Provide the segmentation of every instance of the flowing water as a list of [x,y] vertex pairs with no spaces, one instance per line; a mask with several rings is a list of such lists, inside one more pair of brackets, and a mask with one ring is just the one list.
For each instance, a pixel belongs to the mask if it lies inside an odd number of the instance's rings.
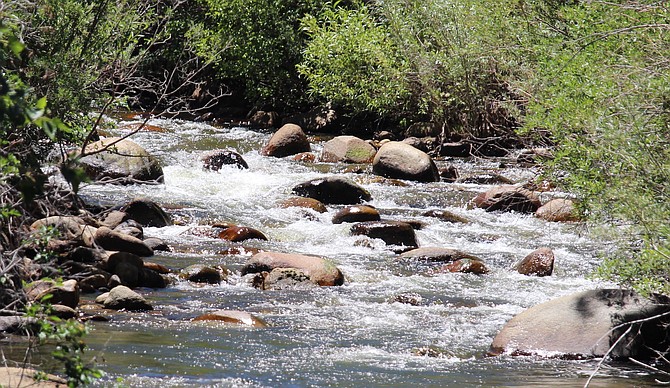
[[[596,361],[549,360],[532,357],[484,357],[493,338],[506,321],[530,306],[567,294],[600,286],[587,278],[609,245],[589,238],[578,225],[543,222],[531,216],[511,213],[490,213],[467,207],[470,198],[491,186],[441,183],[396,185],[367,174],[348,173],[344,164],[307,163],[261,156],[258,151],[271,135],[240,128],[219,128],[200,123],[165,120],[150,121],[165,131],[142,131],[131,138],[159,158],[164,166],[165,184],[128,186],[88,185],[80,191],[86,200],[103,204],[120,204],[137,197],[147,197],[166,207],[178,222],[172,227],[144,229],[146,236],[163,238],[174,252],[157,254],[149,260],[177,269],[198,263],[227,266],[233,275],[221,285],[197,285],[179,279],[165,290],[139,290],[155,306],[154,312],[111,315],[110,322],[95,322],[86,340],[108,377],[100,384],[111,385],[118,376],[129,387],[262,386],[306,387],[311,386],[364,387],[395,386],[580,386],[594,369]],[[296,208],[282,209],[276,203],[291,196],[291,188],[300,182],[328,175],[344,176],[367,188],[384,219],[418,220],[426,225],[416,232],[420,246],[451,247],[473,254],[485,260],[492,273],[482,276],[448,273],[437,274],[401,265],[381,241],[362,246],[349,232],[350,225],[330,222],[339,206],[329,206],[329,212],[321,214]],[[228,247],[239,246],[316,255],[332,259],[347,277],[342,287],[264,291],[253,289],[238,273],[248,256],[222,254]],[[261,230],[270,241],[252,240],[239,244],[186,233],[194,225],[231,222]],[[218,309],[236,309],[250,312],[268,321],[270,328],[258,329],[191,322],[195,316]],[[518,260],[542,245],[553,249],[556,256],[554,276],[541,278],[523,276],[509,269]],[[440,165],[455,164],[463,174],[485,171],[498,172],[518,182],[534,177],[535,170],[499,167],[504,160],[453,160],[436,162]],[[612,365],[602,368],[591,386],[643,386],[653,384],[653,379],[641,371]],[[217,148],[232,148],[241,153],[251,168],[242,171],[228,166],[217,172],[203,170],[199,159],[202,152]],[[425,210],[446,209],[470,220],[469,224],[457,224],[421,216]],[[396,296],[410,293],[422,301],[417,305],[395,302]],[[325,139],[313,138],[313,151],[318,154]]]

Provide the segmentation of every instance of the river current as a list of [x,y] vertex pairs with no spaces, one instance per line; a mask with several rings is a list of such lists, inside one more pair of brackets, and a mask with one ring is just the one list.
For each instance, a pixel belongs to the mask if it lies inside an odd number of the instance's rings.
[[[171,120],[151,120],[164,131],[141,131],[130,138],[162,160],[166,184],[121,186],[89,184],[80,190],[88,202],[112,205],[144,196],[164,206],[177,222],[173,227],[145,228],[145,236],[163,238],[174,250],[147,259],[178,270],[192,264],[225,265],[232,273],[227,282],[216,285],[201,285],[179,280],[162,290],[139,289],[156,309],[149,313],[123,313],[112,315],[110,322],[94,322],[86,341],[107,376],[98,385],[113,386],[118,376],[129,387],[373,387],[406,386],[464,387],[525,386],[582,386],[598,361],[573,361],[524,357],[484,357],[491,341],[506,321],[530,306],[581,290],[604,286],[588,277],[611,246],[591,238],[582,225],[546,222],[525,214],[488,212],[468,207],[469,200],[492,186],[474,184],[389,182],[368,173],[351,173],[346,164],[308,163],[262,156],[258,153],[271,134],[242,128],[221,128],[199,123]],[[349,232],[350,224],[332,224],[331,219],[342,206],[331,206],[322,214],[295,208],[280,208],[277,203],[291,196],[292,187],[307,180],[332,175],[344,176],[368,189],[383,219],[420,221],[425,226],[416,232],[420,247],[451,247],[483,258],[491,272],[484,276],[456,273],[432,273],[401,265],[380,240],[362,246]],[[343,286],[273,291],[254,290],[238,273],[248,256],[222,254],[232,246],[316,255],[332,259],[347,278]],[[455,165],[462,175],[497,172],[518,183],[533,178],[538,171],[518,167],[504,159],[437,160],[438,166]],[[259,229],[270,239],[232,243],[187,232],[196,225],[229,222]],[[252,313],[267,321],[271,327],[262,329],[191,322],[192,318],[217,309],[237,309]],[[544,246],[552,248],[556,257],[554,274],[549,277],[530,277],[518,274],[510,268],[531,251]],[[641,371],[613,365],[602,367],[591,386],[652,386],[654,380]],[[200,157],[204,151],[226,147],[240,152],[250,167],[246,171],[227,166],[218,172],[203,170]],[[448,210],[470,220],[468,224],[452,223],[421,215],[427,210]],[[416,305],[396,302],[397,295],[410,295],[420,302]],[[312,150],[318,156],[325,138],[312,137]],[[127,128],[132,122],[120,122],[115,128]],[[124,129],[114,129],[112,135],[125,135]]]

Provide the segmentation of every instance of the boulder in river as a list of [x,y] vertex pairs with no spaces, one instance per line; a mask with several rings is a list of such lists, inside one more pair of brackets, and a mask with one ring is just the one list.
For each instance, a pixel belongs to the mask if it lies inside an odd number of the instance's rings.
[[363,235],[372,238],[381,239],[395,251],[401,252],[416,248],[418,247],[415,232],[411,225],[405,222],[395,221],[370,221],[366,222],[361,222],[353,225],[350,230],[352,235]]
[[158,161],[143,148],[131,140],[111,137],[89,144],[86,148],[86,153],[93,153],[80,159],[86,173],[95,180],[111,181],[113,183],[126,184],[156,182],[163,182],[163,171]]
[[334,163],[334,162],[355,163],[371,163],[376,153],[376,149],[369,143],[355,136],[343,135],[345,136],[338,136],[326,142],[321,155],[320,161]]
[[227,279],[228,272],[225,268],[218,266],[209,266],[200,264],[196,264],[187,267],[181,271],[180,276],[182,278],[192,282],[199,283],[218,284]]
[[468,219],[447,210],[430,210],[423,213],[422,216],[429,217],[437,218],[441,220],[446,222],[457,223],[469,223]]
[[235,242],[239,242],[251,239],[268,240],[268,239],[263,233],[256,229],[244,226],[236,226],[234,225],[229,227],[222,230],[218,235],[219,238],[230,241]]
[[47,303],[64,305],[72,308],[76,308],[80,299],[80,292],[78,284],[76,280],[72,279],[59,284],[52,280],[39,280],[28,285],[26,289],[26,294],[31,301],[40,301],[48,295],[52,295],[51,296]]
[[417,181],[422,182],[436,182],[440,180],[439,172],[435,164],[430,156],[424,152],[410,145],[400,142],[388,142],[379,149],[373,161],[373,173],[384,177]]
[[300,269],[294,268],[274,268],[269,273],[265,272],[261,273],[262,279],[254,279],[253,283],[258,288],[266,290],[276,290],[292,288],[305,288],[318,287],[312,281],[309,274]]
[[156,203],[150,200],[144,199],[136,199],[123,206],[121,209],[126,214],[128,218],[136,221],[143,226],[150,227],[162,227],[169,226],[173,224],[171,217]]
[[542,247],[532,252],[525,257],[520,262],[515,265],[515,269],[521,274],[541,277],[552,275],[554,264],[554,253],[550,248]]
[[292,189],[294,193],[300,196],[312,198],[320,201],[325,204],[359,204],[372,199],[370,193],[363,188],[347,179],[339,177],[327,177],[310,180],[297,185]]
[[[613,346],[609,356],[616,359],[631,357],[643,359],[655,356],[654,350],[666,352],[670,345],[667,334],[668,316],[653,318],[670,311],[670,300],[666,297],[657,296],[645,298],[631,291],[618,289],[598,289],[579,292],[548,301],[530,308],[517,315],[508,322],[495,337],[489,351],[490,355],[510,354],[515,355],[538,355],[552,357],[604,357]],[[621,336],[625,337],[617,343]]]
[[334,215],[332,220],[333,224],[340,224],[346,222],[350,223],[353,222],[376,221],[380,221],[380,215],[378,210],[371,206],[365,205],[356,205],[343,208]]
[[483,193],[481,193],[473,199],[474,206],[485,209],[487,212],[496,211],[513,211],[523,213],[535,213],[541,204],[537,195],[533,192],[524,188],[511,185],[504,185],[495,187]]
[[243,325],[261,328],[268,327],[268,324],[260,318],[247,312],[236,310],[219,310],[201,315],[193,319],[193,321],[216,321],[223,322],[228,324]]
[[547,202],[538,209],[535,214],[538,218],[552,222],[570,222],[579,221],[578,213],[575,205],[573,201],[569,199],[556,198]]
[[298,269],[307,274],[312,282],[321,286],[338,286],[344,284],[344,277],[340,270],[329,260],[315,256],[274,252],[260,252],[248,259],[241,271],[242,275],[253,273],[259,273],[265,271],[270,272],[276,268],[293,268]]
[[309,141],[300,126],[293,124],[286,124],[279,129],[270,139],[261,151],[261,154],[265,156],[282,157],[293,155],[304,152],[309,152],[311,149]]
[[104,249],[114,251],[120,251],[132,253],[141,256],[153,256],[153,250],[141,240],[135,237],[114,231],[104,226],[97,229],[95,233],[95,243]]
[[122,285],[119,285],[110,290],[105,299],[100,298],[105,308],[116,310],[141,311],[153,310],[153,307],[148,303],[144,297],[127,287]]
[[487,274],[489,270],[486,265],[481,259],[477,258],[463,258],[455,261],[442,267],[442,271],[450,272],[467,273],[479,275]]
[[216,150],[209,151],[202,155],[201,160],[205,169],[217,171],[227,165],[241,169],[248,169],[249,167],[247,163],[240,154],[235,151],[231,150],[218,149]]
[[478,259],[477,257],[455,249],[439,247],[423,247],[407,251],[401,254],[398,260],[407,262],[428,263],[450,263],[462,259]]

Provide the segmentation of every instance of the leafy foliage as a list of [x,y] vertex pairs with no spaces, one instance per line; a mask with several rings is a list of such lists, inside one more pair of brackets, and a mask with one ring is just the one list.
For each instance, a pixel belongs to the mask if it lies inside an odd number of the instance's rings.
[[583,206],[593,219],[615,221],[629,233],[628,241],[643,240],[642,246],[634,249],[624,244],[620,256],[608,259],[599,274],[637,288],[642,291],[669,293],[667,252],[670,234],[666,224],[670,216],[670,206],[667,200],[670,178],[669,118],[670,64],[669,8],[662,4],[587,2],[556,3],[550,8],[541,1],[542,6],[529,10],[535,13],[533,38],[525,41],[535,54],[536,76],[527,84],[534,97],[530,105],[526,123],[528,129],[544,128],[549,130],[559,145],[554,168],[562,182],[582,196]]

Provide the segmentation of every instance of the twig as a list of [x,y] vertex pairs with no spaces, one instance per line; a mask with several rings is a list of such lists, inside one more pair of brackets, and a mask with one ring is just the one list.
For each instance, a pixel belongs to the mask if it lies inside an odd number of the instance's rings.
[[628,333],[632,330],[632,324],[614,343],[603,356],[602,358],[597,365],[594,371],[592,372],[584,386],[584,388],[588,388],[589,385],[591,381],[595,376],[606,359],[618,344],[619,342],[623,340]]

